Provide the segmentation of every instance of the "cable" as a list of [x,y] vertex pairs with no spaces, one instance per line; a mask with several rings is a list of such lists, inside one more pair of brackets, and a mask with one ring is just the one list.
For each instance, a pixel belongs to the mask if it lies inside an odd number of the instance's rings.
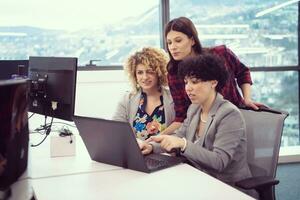
[[[49,126],[50,124],[47,123],[47,115],[45,115],[44,124],[45,125],[41,125],[38,129],[37,127],[34,131],[39,131],[46,130]],[[53,117],[51,122],[52,124],[53,119]]]
[[[47,123],[43,125],[42,125],[39,127],[30,132],[30,134],[37,133],[42,134],[40,135],[44,135],[45,134],[45,130],[44,132],[40,132],[42,131],[47,129],[47,128],[50,124],[51,123]],[[66,125],[70,127],[75,127],[76,129],[76,126],[74,125],[62,122],[52,122],[51,131],[57,132],[61,132],[62,129],[58,129],[58,128],[54,130],[53,131],[54,124],[62,124]],[[68,130],[71,132],[69,129]]]
[[42,141],[37,144],[31,144],[31,147],[36,147],[43,143],[50,133],[51,132],[51,128],[53,121],[53,117],[52,117],[50,125],[46,127],[45,132],[45,136]]
[[46,134],[42,141],[37,144],[31,144],[31,147],[36,147],[43,143],[48,136],[50,134]]
[[[41,125],[40,127],[35,129],[34,131],[40,131],[46,129],[44,128],[50,124],[51,123],[46,123],[45,125]],[[62,122],[53,122],[53,124],[62,124],[72,127],[76,128],[76,126],[74,125]]]
[[28,118],[28,120],[32,117],[35,113],[32,113]]
[[72,136],[74,134],[70,131],[68,127],[63,127],[60,132],[59,136],[63,137],[70,136],[70,144],[73,143]]
[[45,127],[46,126],[47,120],[47,115],[43,115],[45,116],[44,123]]

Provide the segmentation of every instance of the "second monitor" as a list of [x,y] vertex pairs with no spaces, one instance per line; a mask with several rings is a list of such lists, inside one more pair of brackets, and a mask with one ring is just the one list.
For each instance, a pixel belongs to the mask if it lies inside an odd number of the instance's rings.
[[72,121],[72,117],[74,113],[75,92],[76,84],[77,62],[77,58],[71,57],[29,57],[29,79],[31,80],[30,97],[29,111],[47,116]]

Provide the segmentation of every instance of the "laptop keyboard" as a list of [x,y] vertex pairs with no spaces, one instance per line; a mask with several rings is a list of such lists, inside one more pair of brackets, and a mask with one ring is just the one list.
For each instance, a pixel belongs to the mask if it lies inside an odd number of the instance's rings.
[[177,157],[164,155],[158,154],[150,154],[146,156],[145,157],[145,162],[148,168],[149,169],[151,170],[160,169],[172,166],[181,162],[179,158]]
[[163,160],[159,160],[151,158],[147,158],[146,156],[145,160],[146,164],[149,169],[159,168],[167,165],[168,163],[167,161]]

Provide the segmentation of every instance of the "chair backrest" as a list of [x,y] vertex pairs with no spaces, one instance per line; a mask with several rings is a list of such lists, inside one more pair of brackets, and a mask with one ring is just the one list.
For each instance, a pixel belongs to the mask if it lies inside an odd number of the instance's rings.
[[282,133],[283,129],[284,121],[288,115],[288,113],[280,111],[269,109],[260,109],[259,111],[255,111],[247,109],[240,109],[244,117],[246,125],[247,145],[247,157],[249,166],[253,176],[270,176],[275,178],[279,153],[280,146]]

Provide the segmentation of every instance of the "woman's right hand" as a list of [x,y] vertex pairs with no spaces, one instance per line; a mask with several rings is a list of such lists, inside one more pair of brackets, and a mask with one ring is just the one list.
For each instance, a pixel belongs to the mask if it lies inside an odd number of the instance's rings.
[[138,144],[143,155],[146,155],[152,153],[153,150],[153,146],[150,144],[146,142],[141,140],[137,140],[138,142]]

